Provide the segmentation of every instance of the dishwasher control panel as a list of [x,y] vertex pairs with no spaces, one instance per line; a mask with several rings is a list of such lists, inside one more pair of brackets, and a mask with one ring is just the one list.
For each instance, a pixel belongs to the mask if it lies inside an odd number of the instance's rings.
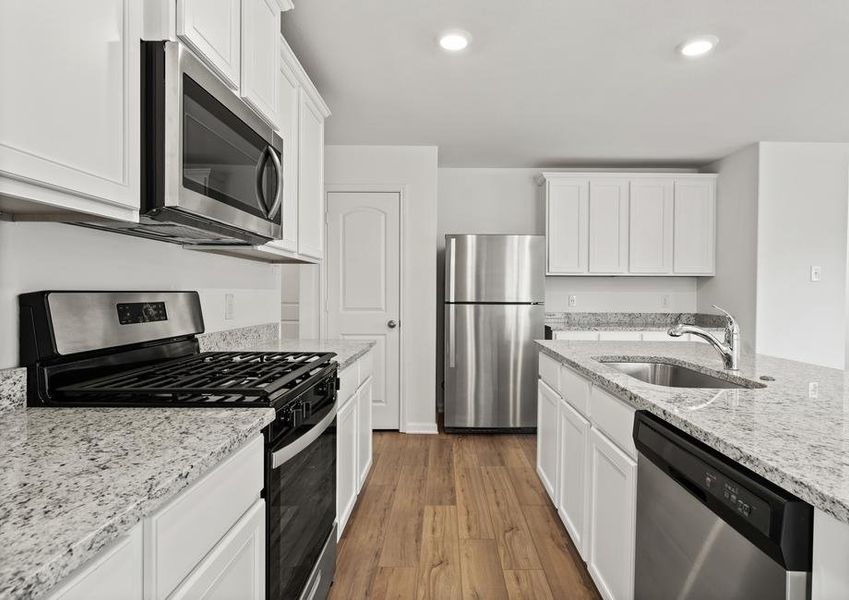
[[770,523],[770,504],[741,485],[722,474],[710,469],[706,464],[702,463],[704,469],[703,490],[708,493],[763,532],[768,534]]

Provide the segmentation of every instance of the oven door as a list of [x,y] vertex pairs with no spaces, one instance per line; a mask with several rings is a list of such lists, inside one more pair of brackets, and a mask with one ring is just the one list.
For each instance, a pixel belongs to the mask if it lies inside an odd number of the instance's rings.
[[306,408],[295,408],[304,411],[303,421],[269,448],[267,459],[266,499],[268,514],[268,600],[289,600],[304,597],[321,598],[326,591],[333,579],[335,563],[336,463],[336,441],[335,392],[315,403],[316,398],[308,399]]
[[160,169],[163,179],[151,188],[162,190],[157,203],[167,219],[169,212],[177,211],[251,233],[250,241],[275,239],[281,236],[281,204],[283,196],[282,141],[278,134],[182,44],[175,42],[150,42],[151,50],[145,52],[146,67],[153,73],[160,72],[161,76],[153,76],[154,96],[145,94],[145,102],[160,104],[147,112],[158,116],[143,126],[161,126],[162,138],[145,169],[147,177],[156,178]]

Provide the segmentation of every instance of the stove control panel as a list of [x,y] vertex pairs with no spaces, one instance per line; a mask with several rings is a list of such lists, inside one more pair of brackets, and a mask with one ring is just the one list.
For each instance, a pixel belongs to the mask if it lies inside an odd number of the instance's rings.
[[149,302],[117,303],[117,310],[118,318],[120,324],[124,325],[155,322],[166,321],[168,317],[165,302]]

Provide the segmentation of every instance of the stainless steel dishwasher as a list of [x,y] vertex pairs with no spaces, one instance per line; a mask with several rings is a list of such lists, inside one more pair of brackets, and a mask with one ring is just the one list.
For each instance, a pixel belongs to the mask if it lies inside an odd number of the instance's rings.
[[640,600],[810,599],[813,510],[811,506],[647,412],[639,411],[635,419],[634,438],[639,453],[638,464],[635,583],[635,599]]

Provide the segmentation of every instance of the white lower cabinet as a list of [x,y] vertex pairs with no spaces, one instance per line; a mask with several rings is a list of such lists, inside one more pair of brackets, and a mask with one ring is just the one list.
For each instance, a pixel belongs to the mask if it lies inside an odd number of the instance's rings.
[[361,386],[357,397],[358,405],[358,446],[357,455],[358,489],[361,489],[366,479],[372,463],[372,392],[373,384],[372,379],[370,376]]
[[558,453],[558,419],[559,405],[561,401],[559,395],[544,382],[539,379],[538,386],[538,416],[537,439],[537,472],[545,488],[552,500],[556,502]]
[[594,428],[590,432],[590,513],[588,569],[602,596],[607,600],[631,600],[634,596],[634,571],[636,491],[637,464],[602,433]]
[[[637,456],[631,436],[635,411],[631,406],[593,385],[589,380],[566,365],[561,365],[559,377],[562,396],[540,379],[538,399],[537,471],[554,504],[560,518],[605,600],[632,600],[634,595],[634,574]],[[541,376],[551,368],[547,366],[539,371]]]
[[265,501],[260,497],[264,483],[264,437],[258,433],[242,447],[151,515],[50,593],[49,600],[148,600],[185,599],[226,600],[232,599],[261,600],[265,599]]
[[588,547],[589,507],[588,460],[591,423],[565,401],[561,401],[559,419],[560,442],[559,455],[559,482],[556,506],[559,515],[581,556],[586,560]]
[[265,502],[259,499],[254,505],[227,534],[194,571],[177,589],[168,599],[173,600],[227,600],[237,598],[248,600],[265,600]]
[[356,502],[358,482],[357,463],[358,393],[356,393],[337,411],[337,511],[338,533],[340,537]]
[[105,551],[68,582],[62,585],[48,596],[48,600],[113,600],[117,598],[124,600],[143,600],[143,580],[142,561],[143,545],[142,527],[140,523],[131,532]]

